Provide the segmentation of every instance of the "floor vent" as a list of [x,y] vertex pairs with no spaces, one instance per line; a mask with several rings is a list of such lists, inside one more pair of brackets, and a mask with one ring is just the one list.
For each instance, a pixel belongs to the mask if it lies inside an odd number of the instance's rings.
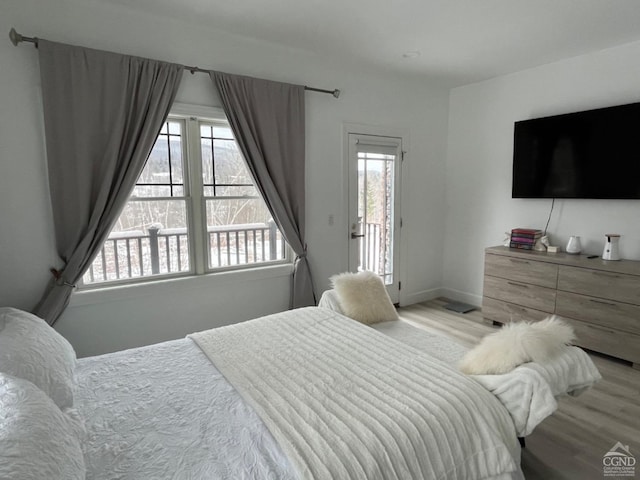
[[472,305],[460,302],[450,302],[452,303],[445,304],[444,307],[445,308],[452,311],[459,313],[467,313],[476,309],[477,307]]

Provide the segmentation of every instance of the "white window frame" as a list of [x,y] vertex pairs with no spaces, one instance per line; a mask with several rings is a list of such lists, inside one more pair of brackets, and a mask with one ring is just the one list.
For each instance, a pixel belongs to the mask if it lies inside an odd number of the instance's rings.
[[[228,274],[238,271],[246,271],[245,275],[250,274],[252,270],[259,270],[257,277],[263,278],[266,269],[272,268],[277,274],[281,273],[282,266],[289,267],[293,264],[293,252],[285,241],[285,255],[283,259],[254,263],[217,267],[209,267],[209,253],[205,203],[208,197],[204,197],[200,135],[200,122],[228,124],[228,120],[222,108],[178,103],[174,103],[166,120],[180,120],[183,124],[183,171],[184,197],[153,197],[140,201],[184,200],[186,209],[190,266],[188,271],[143,276],[141,277],[103,281],[87,284],[81,280],[78,285],[79,290],[89,290],[106,289],[112,287],[136,285],[183,278],[221,274]],[[188,125],[191,121],[198,125]]]

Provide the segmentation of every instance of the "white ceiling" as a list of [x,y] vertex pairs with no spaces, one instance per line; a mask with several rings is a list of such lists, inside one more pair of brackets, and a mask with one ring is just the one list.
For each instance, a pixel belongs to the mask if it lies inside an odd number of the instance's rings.
[[[570,57],[640,40],[640,0],[322,0],[102,0],[206,25],[237,34],[301,49],[346,62],[409,74],[424,75],[450,86],[462,85]],[[403,52],[420,51],[417,58],[403,58]]]

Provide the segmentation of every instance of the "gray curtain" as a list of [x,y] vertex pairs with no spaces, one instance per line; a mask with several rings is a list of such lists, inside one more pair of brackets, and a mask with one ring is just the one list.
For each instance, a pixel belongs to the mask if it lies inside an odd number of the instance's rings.
[[304,87],[248,77],[213,72],[209,75],[220,93],[224,109],[239,146],[247,162],[256,184],[280,230],[296,255],[293,277],[291,299],[291,308],[315,305],[315,297],[304,238],[305,226],[305,108]]
[[52,270],[54,277],[34,312],[52,325],[67,306],[74,284],[79,281],[101,248],[138,178],[172,104],[182,76],[184,66],[40,40],[38,46],[42,88],[49,183],[55,231],[56,248],[63,266]]

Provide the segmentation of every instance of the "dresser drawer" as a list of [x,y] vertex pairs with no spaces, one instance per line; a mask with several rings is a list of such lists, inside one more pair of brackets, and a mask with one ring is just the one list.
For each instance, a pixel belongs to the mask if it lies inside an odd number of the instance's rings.
[[583,322],[569,318],[563,317],[574,329],[577,338],[576,345],[595,351],[603,353],[635,363],[640,363],[640,336],[605,327]]
[[501,246],[485,249],[485,270],[482,314],[485,319],[503,323],[515,321],[538,321],[554,313],[564,318],[574,327],[580,346],[633,362],[636,368],[640,368],[640,261],[625,260],[617,261],[594,260],[582,255],[572,255],[560,253],[523,252]]
[[549,316],[549,313],[494,299],[487,297],[483,297],[482,310],[482,314],[485,319],[505,324],[510,322],[531,321],[536,321],[541,320]]
[[638,305],[640,305],[640,276],[581,268],[565,266],[559,266],[558,289],[565,291]]
[[485,275],[484,280],[484,296],[487,297],[549,313],[553,313],[555,309],[556,290],[511,280]]
[[558,271],[558,265],[532,260],[492,254],[487,254],[485,257],[485,275],[504,278],[512,280],[549,288],[556,288]]
[[568,317],[594,324],[640,335],[640,306],[631,305],[567,292],[558,291],[556,302],[556,314]]

